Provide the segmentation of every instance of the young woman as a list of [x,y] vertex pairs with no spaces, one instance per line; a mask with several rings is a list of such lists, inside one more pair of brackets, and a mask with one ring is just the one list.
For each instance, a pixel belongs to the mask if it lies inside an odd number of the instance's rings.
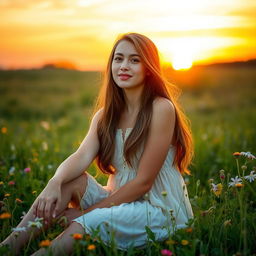
[[[52,242],[51,247],[55,255],[60,255],[62,250],[69,254],[72,250],[74,240],[71,235],[75,233],[90,234],[93,230],[98,229],[100,237],[107,245],[112,237],[109,233],[113,232],[116,244],[119,249],[126,250],[130,246],[143,247],[147,241],[146,225],[155,233],[156,240],[165,240],[175,229],[185,227],[189,219],[194,217],[182,174],[189,174],[188,166],[193,156],[192,138],[188,121],[178,105],[176,89],[165,81],[161,73],[159,58],[157,48],[151,40],[143,35],[135,33],[127,33],[117,39],[111,52],[105,76],[105,81],[99,96],[96,109],[89,130],[80,147],[59,166],[55,174],[33,204],[31,208],[18,227],[24,227],[36,217],[44,217],[44,228],[48,228],[52,223],[53,219],[64,215],[68,217],[70,221],[69,227]],[[95,159],[102,172],[109,175],[107,186],[102,186],[90,175],[85,171]],[[9,244],[17,253],[28,240],[31,232],[27,228],[27,232],[23,232],[15,240],[13,232],[2,244]],[[67,209],[70,200],[77,208]],[[33,255],[43,255],[45,249],[41,249]],[[79,205],[85,210],[80,212]],[[39,231],[33,235],[38,235]]]

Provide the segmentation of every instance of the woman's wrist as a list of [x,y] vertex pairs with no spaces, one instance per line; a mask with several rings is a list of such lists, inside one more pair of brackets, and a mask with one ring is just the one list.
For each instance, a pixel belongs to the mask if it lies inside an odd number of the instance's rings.
[[53,176],[49,181],[49,183],[53,183],[57,186],[61,186],[62,182],[58,177]]

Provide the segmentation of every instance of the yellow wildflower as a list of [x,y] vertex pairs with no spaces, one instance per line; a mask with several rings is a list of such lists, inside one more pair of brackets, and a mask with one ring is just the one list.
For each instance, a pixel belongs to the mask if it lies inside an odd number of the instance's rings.
[[93,244],[89,244],[91,245],[88,245],[87,250],[95,250],[96,248],[97,247]]
[[74,233],[73,236],[74,239],[77,240],[81,240],[83,237],[83,235],[79,233]]
[[236,185],[235,183],[235,187],[239,187],[238,188],[245,186],[241,183],[237,183]]
[[42,240],[39,244],[40,247],[49,247],[51,243],[51,241],[49,240]]
[[11,194],[7,193],[3,196],[5,197],[9,197],[10,195]]
[[190,242],[186,240],[182,240],[181,243],[183,245],[188,245],[189,243]]
[[11,217],[11,214],[7,212],[0,214],[0,219],[7,219]]
[[190,227],[188,228],[187,228],[184,230],[188,233],[190,233],[194,230]]
[[6,127],[2,127],[1,130],[2,133],[5,134],[7,133],[7,128]]
[[223,185],[220,183],[216,185],[214,183],[210,184],[212,185],[212,190],[213,192],[216,196],[220,196],[221,192],[222,194]]

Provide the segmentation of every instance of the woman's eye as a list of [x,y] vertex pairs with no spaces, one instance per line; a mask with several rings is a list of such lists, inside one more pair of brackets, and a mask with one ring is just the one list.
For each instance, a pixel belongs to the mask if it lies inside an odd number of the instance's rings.
[[121,61],[122,60],[121,57],[115,57],[114,60],[117,61]]
[[132,59],[132,61],[131,59],[132,63],[137,63],[141,61],[138,59]]

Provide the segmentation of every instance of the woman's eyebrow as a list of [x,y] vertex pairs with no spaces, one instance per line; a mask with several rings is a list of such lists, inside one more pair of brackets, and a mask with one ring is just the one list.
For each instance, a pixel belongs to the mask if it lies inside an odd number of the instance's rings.
[[[138,54],[130,54],[129,56],[134,57],[132,56],[142,57]],[[115,53],[115,55],[119,55],[124,56],[124,54],[120,53]]]

